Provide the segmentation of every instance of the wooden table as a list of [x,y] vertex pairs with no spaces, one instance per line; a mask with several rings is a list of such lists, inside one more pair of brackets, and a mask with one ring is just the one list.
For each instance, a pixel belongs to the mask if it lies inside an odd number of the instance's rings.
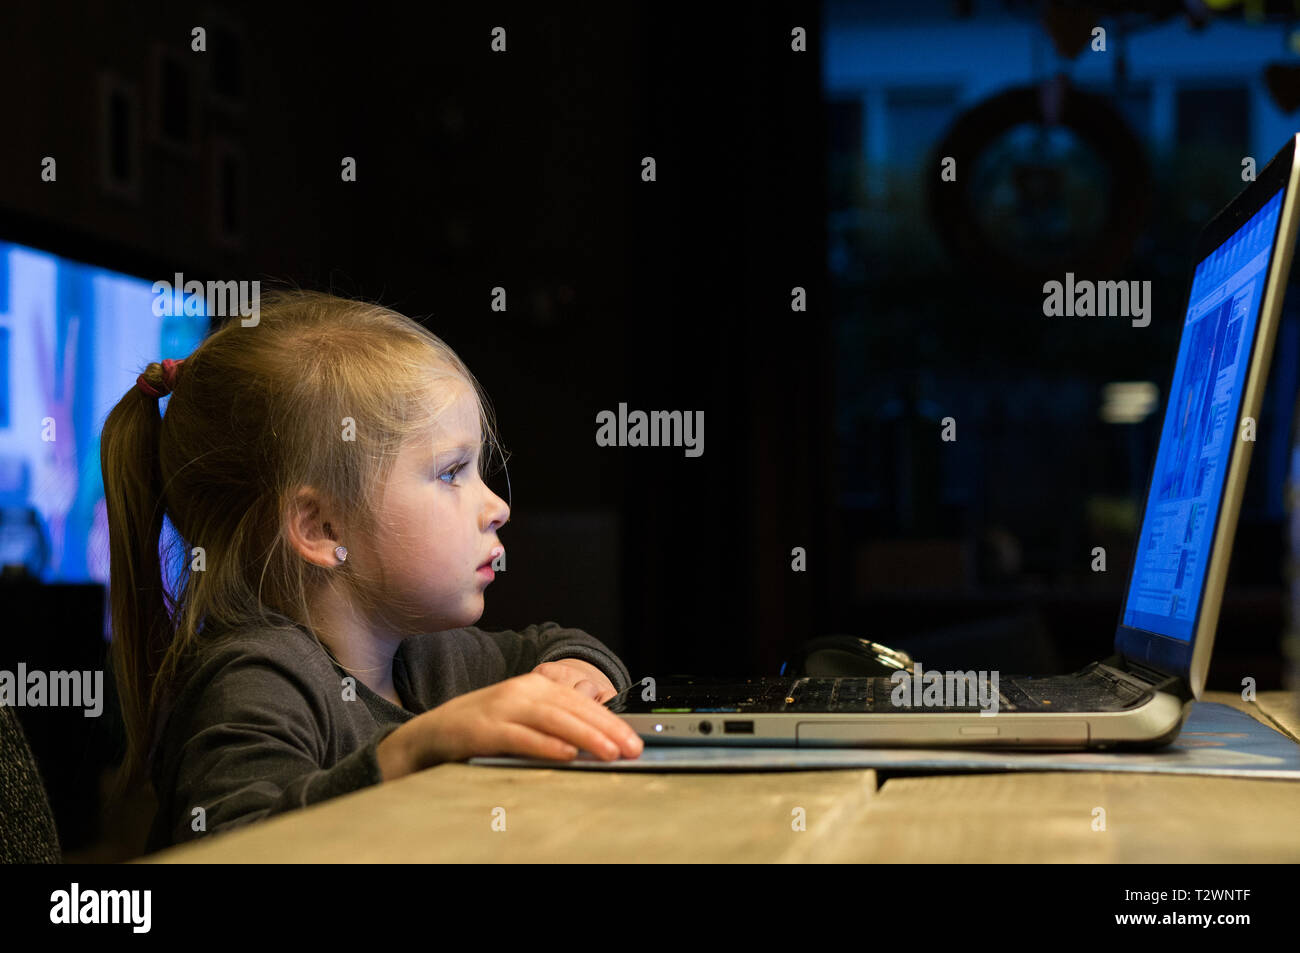
[[[138,861],[166,863],[331,862],[954,862],[1251,863],[1300,861],[1300,782],[1100,772],[1019,772],[892,777],[879,785],[873,769],[804,770],[781,772],[657,773],[501,768],[453,762],[204,840],[168,849]],[[1207,693],[1203,700],[1230,704],[1300,742],[1293,695],[1268,691],[1249,704],[1233,693]],[[1106,831],[1092,830],[1096,807],[1106,811]],[[792,830],[795,808],[803,808],[807,829]],[[504,808],[505,831],[492,829],[496,808]]]

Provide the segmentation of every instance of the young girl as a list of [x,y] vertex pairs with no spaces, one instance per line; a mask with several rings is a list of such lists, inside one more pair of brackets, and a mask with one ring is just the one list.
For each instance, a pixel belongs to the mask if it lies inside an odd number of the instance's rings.
[[[230,828],[445,762],[494,753],[571,760],[580,748],[608,758],[639,756],[643,744],[624,722],[600,704],[631,683],[625,665],[595,637],[548,622],[519,631],[485,632],[471,626],[481,615],[509,506],[481,480],[498,439],[478,381],[446,343],[410,319],[377,305],[314,292],[286,291],[262,295],[259,320],[249,327],[234,317],[181,362],[152,363],[105,420],[101,456],[110,534],[111,657],[128,739],[114,797],[150,776],[159,805],[147,851]],[[165,584],[159,546],[164,514],[185,546]],[[157,400],[171,394],[161,418]]]

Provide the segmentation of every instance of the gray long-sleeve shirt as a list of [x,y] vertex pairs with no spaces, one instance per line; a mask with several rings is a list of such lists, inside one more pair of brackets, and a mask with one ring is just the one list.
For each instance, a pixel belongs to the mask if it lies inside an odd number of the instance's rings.
[[[382,781],[376,750],[380,742],[404,722],[455,697],[528,672],[541,663],[569,657],[585,660],[603,671],[620,692],[632,681],[622,661],[591,634],[546,622],[516,631],[488,632],[468,627],[406,638],[393,658],[393,683],[404,707],[398,708],[355,678],[355,700],[345,700],[347,672],[337,666],[309,631],[285,620],[283,626],[228,633],[204,650],[172,702],[153,757],[152,776],[159,807],[145,850],[150,852],[325,800]],[[203,830],[195,831],[196,808],[203,808]]]

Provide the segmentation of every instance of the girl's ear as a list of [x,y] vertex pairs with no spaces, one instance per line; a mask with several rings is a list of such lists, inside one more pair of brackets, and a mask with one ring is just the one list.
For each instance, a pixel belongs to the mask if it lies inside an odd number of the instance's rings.
[[299,489],[291,508],[286,531],[290,543],[298,554],[307,561],[326,568],[333,568],[338,561],[334,551],[341,541],[335,538],[317,493],[313,488],[305,487]]

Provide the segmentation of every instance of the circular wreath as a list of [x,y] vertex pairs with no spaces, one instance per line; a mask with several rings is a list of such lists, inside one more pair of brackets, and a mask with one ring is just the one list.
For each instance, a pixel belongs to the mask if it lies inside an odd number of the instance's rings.
[[[927,210],[942,242],[960,266],[988,278],[1027,282],[1072,271],[1089,276],[1110,274],[1128,258],[1147,212],[1150,176],[1143,146],[1122,116],[1103,98],[1055,82],[1041,86],[1016,87],[986,100],[959,117],[931,153]],[[956,159],[955,181],[945,181],[940,173],[946,157]]]

